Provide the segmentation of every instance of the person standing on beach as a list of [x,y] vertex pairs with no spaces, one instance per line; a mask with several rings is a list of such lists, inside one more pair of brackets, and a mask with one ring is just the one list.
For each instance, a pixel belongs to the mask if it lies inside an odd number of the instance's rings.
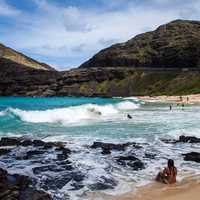
[[160,171],[156,177],[156,181],[167,184],[171,184],[176,183],[177,170],[175,166],[174,165],[174,161],[171,159],[169,159],[168,162],[168,166],[165,168],[164,169],[161,173]]
[[170,105],[170,112],[172,109],[172,105]]

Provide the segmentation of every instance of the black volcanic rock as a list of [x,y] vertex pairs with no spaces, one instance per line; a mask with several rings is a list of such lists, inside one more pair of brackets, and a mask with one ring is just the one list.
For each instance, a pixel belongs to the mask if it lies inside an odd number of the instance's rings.
[[10,153],[12,151],[9,149],[0,149],[0,156]]
[[198,152],[189,152],[191,153],[183,154],[184,156],[184,160],[187,161],[191,161],[200,163],[200,153]]
[[9,137],[11,138],[7,137],[2,137],[0,141],[0,146],[15,146],[20,144],[20,139],[18,138],[13,138]]
[[91,146],[91,148],[95,148],[94,149],[98,148],[102,148],[102,150],[113,150],[124,151],[127,146],[129,146],[129,143],[121,144],[106,143],[102,142],[94,142]]
[[180,136],[178,140],[172,139],[161,139],[162,142],[170,144],[183,143],[200,143],[200,138],[198,138],[194,136],[187,136],[181,135],[183,136]]
[[196,21],[178,20],[169,23],[161,26],[154,31],[138,35],[128,41],[124,43],[114,45],[108,48],[101,51],[88,61],[84,63],[80,66],[81,68],[108,67],[134,67],[138,68],[142,67],[153,68],[199,68],[200,66],[200,22]]
[[99,191],[101,190],[114,189],[115,186],[117,186],[117,182],[113,179],[104,177],[101,177],[101,180],[96,183],[89,185],[89,188],[92,190]]
[[34,188],[32,184],[32,181],[26,176],[21,175],[17,174],[7,174],[9,173],[5,170],[1,168],[0,169],[0,199],[5,200],[30,200],[28,199],[35,200],[50,200],[52,199],[50,195],[47,193],[43,191],[40,191]]
[[200,143],[200,138],[199,138],[192,136],[180,136],[178,141],[176,142],[190,143]]
[[137,149],[139,148],[143,148],[138,144],[133,142],[121,143],[117,144],[111,143],[97,142],[95,142],[89,147],[94,149],[101,148],[102,150],[102,154],[110,154],[112,150],[123,151],[125,151],[128,146],[131,146]]
[[117,163],[120,165],[124,166],[128,166],[132,168],[132,169],[136,171],[144,169],[145,167],[144,163],[136,157],[131,155],[127,155],[129,156],[120,156],[116,158]]

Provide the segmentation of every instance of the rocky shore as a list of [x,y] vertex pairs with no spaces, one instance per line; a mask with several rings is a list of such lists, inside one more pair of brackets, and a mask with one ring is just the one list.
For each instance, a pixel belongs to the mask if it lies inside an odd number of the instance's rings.
[[43,191],[35,189],[36,188],[32,187],[32,182],[30,178],[29,177],[17,174],[10,174],[5,170],[1,168],[0,169],[0,199],[3,200],[50,200],[52,199],[50,195],[47,193]]
[[[66,184],[70,184],[70,192],[74,192],[78,191],[84,187],[84,182],[87,178],[87,175],[77,167],[73,160],[70,159],[71,155],[76,152],[67,147],[67,143],[59,142],[45,142],[41,140],[31,139],[22,137],[18,138],[8,137],[2,137],[0,141],[0,186],[0,199],[5,200],[40,200],[63,199],[63,196],[56,195],[56,192],[48,193],[50,191],[56,191],[63,188]],[[94,142],[93,144],[87,147],[89,151],[97,150],[101,155],[106,156],[113,155],[113,160],[120,168],[129,168],[133,170],[138,171],[145,169],[146,167],[145,159],[155,159],[157,155],[147,152],[145,153],[144,157],[137,157],[133,152],[137,150],[139,151],[143,149],[143,146],[148,144],[130,142],[126,143],[114,143]],[[98,191],[110,189],[113,189],[119,184],[115,179],[106,177],[101,177],[101,180],[96,180],[96,182],[88,185],[88,188],[92,191]],[[169,144],[179,144],[183,143],[192,144],[196,144],[200,143],[200,139],[192,136],[180,136],[178,140],[171,140],[161,139],[162,142]],[[23,168],[27,165],[32,165],[32,175],[13,173],[13,169],[12,166],[15,162],[22,163],[21,167]],[[190,152],[182,154],[183,160],[192,162],[200,163],[200,152]],[[125,152],[127,148],[132,150],[127,154]],[[69,196],[65,192],[65,198],[69,198]],[[118,156],[115,152],[121,152]],[[5,168],[5,164],[11,167]],[[10,173],[10,168],[12,169]]]

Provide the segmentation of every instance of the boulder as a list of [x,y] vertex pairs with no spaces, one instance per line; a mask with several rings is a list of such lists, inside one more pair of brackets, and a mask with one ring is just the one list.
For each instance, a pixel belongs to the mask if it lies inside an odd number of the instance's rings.
[[36,146],[44,146],[45,144],[45,142],[41,140],[33,140],[33,145]]
[[21,189],[19,190],[24,190],[29,187],[29,185],[33,184],[32,183],[31,179],[27,176],[16,174],[12,174],[14,175],[9,175],[9,177],[13,177],[9,179],[11,183],[19,188]]
[[101,190],[114,189],[115,186],[117,186],[117,182],[113,179],[111,178],[107,178],[103,176],[104,177],[100,177],[100,180],[96,183],[89,185],[89,188],[92,190],[96,190],[94,191]]
[[31,159],[35,156],[40,155],[45,153],[45,151],[37,150],[31,150],[29,151],[28,151],[24,157],[22,159],[26,160]]
[[156,154],[149,153],[145,153],[145,158],[151,159],[155,159],[156,155]]
[[186,161],[191,161],[195,162],[200,163],[200,153],[198,152],[191,152],[189,153],[183,154],[185,162]]
[[18,138],[12,138],[6,137],[2,137],[0,141],[0,146],[16,146],[20,144],[20,139]]
[[144,169],[145,167],[144,163],[136,157],[131,155],[127,155],[129,156],[122,156],[116,157],[116,160],[119,165],[131,167],[134,171],[135,169],[135,171]]
[[0,168],[0,199],[3,200],[52,200],[51,196],[45,192],[43,191],[39,191],[33,187],[31,179],[29,177],[17,174],[12,174],[14,175],[8,174],[9,173],[5,170]]
[[9,149],[0,149],[0,156],[10,153],[12,151]]
[[67,184],[71,181],[74,182],[79,182],[79,183],[83,181],[84,177],[84,175],[79,172],[74,172],[75,171],[71,172],[66,172],[62,173],[59,175],[55,177],[46,177],[48,178],[43,181],[45,182],[42,182],[41,187],[45,190],[54,190],[61,189]]
[[172,139],[161,139],[162,142],[170,144],[183,143],[200,143],[200,138],[198,138],[194,136],[187,136],[181,135],[183,136],[180,136],[178,140]]
[[111,150],[109,149],[103,148],[102,152],[100,153],[104,155],[111,154]]
[[36,191],[32,189],[28,189],[26,192],[22,192],[20,196],[20,200],[52,200],[51,196],[47,193],[43,191]]
[[44,144],[44,149],[52,149],[50,148],[56,147],[57,144],[53,142],[48,142]]
[[126,146],[128,145],[124,144],[116,144],[110,143],[98,142],[94,142],[92,146],[90,147],[93,148],[100,148],[108,150],[113,150],[124,151]]
[[200,143],[200,138],[199,138],[192,136],[180,136],[178,141],[176,142],[190,143]]
[[7,178],[8,172],[5,170],[1,168],[0,169],[0,181],[5,180]]
[[20,144],[21,146],[25,146],[25,147],[33,145],[33,141],[29,140],[23,140]]
[[55,150],[60,152],[61,153],[57,154],[57,159],[61,161],[64,160],[68,159],[69,155],[71,152],[71,150],[67,148],[63,147],[65,146],[59,146],[61,147],[57,147]]

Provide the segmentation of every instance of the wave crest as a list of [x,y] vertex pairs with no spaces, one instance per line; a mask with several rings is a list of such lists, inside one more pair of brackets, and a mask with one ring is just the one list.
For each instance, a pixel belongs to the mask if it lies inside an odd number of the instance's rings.
[[139,105],[134,103],[134,102],[128,101],[126,101],[115,104],[100,105],[94,104],[86,104],[77,106],[73,106],[65,108],[58,108],[54,109],[44,110],[29,111],[11,108],[8,111],[20,118],[22,121],[34,123],[54,123],[71,124],[84,122],[94,120],[104,120],[108,119],[109,120],[117,117],[121,112],[129,110],[133,110],[139,108]]

